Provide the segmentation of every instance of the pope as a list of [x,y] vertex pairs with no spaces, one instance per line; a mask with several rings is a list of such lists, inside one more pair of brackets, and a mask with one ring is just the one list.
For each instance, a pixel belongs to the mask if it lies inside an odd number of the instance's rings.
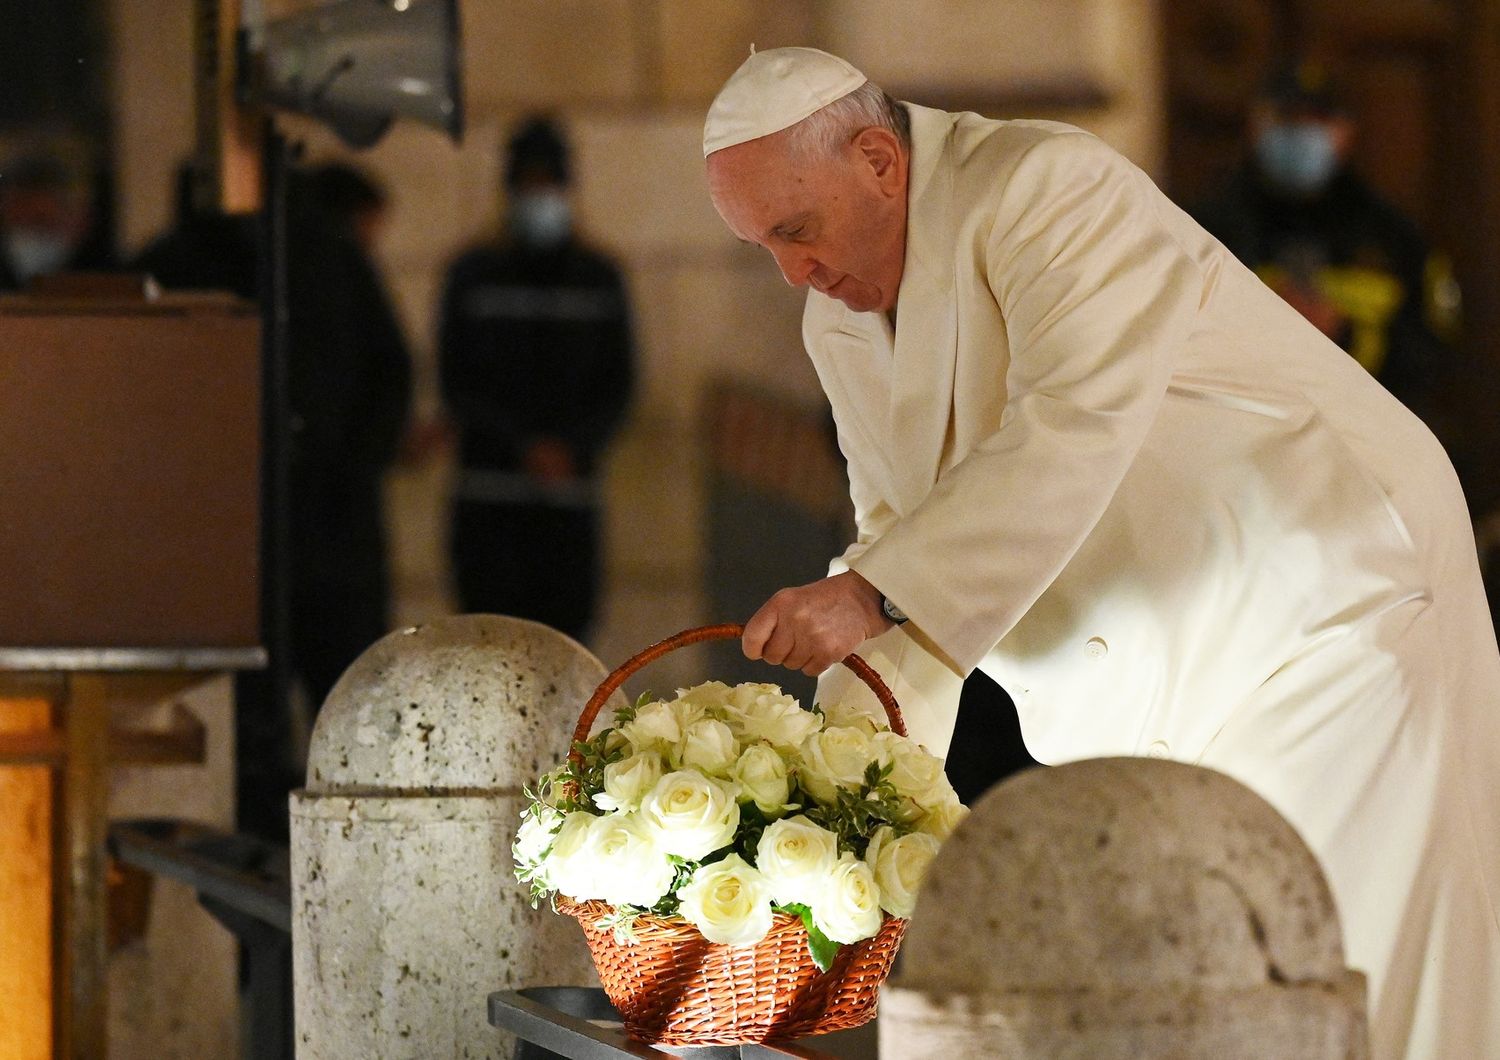
[[745,624],[745,654],[818,675],[824,701],[858,694],[832,663],[858,647],[891,681],[916,737],[940,754],[949,744],[962,676],[979,667],[1012,693],[1031,754],[1047,764],[1112,754],[1166,757],[1219,769],[1257,790],[1295,825],[1325,865],[1345,929],[1349,963],[1367,973],[1374,1056],[1500,1056],[1500,664],[1464,501],[1445,453],[1421,423],[1166,198],[1143,173],[1092,135],[1052,121],[997,121],[894,101],[844,60],[810,48],[754,53],[727,82],[710,108],[703,138],[711,200],[733,235],[769,250],[788,283],[809,287],[803,329],[846,455],[859,534],[825,580],[779,591]]

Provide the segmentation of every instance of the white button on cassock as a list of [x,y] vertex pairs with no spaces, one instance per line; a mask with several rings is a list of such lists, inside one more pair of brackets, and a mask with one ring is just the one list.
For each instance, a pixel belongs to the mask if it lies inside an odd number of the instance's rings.
[[1094,659],[1100,659],[1104,657],[1108,654],[1108,646],[1105,640],[1099,637],[1093,637],[1088,640],[1085,645],[1085,651],[1089,658]]
[[1167,758],[1170,752],[1170,746],[1166,741],[1160,740],[1156,740],[1151,743],[1147,750],[1147,756],[1154,758],[1163,759]]

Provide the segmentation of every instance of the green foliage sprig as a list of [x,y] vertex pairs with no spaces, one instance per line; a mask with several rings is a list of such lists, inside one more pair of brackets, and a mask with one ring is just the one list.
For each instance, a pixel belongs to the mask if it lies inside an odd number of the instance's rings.
[[841,851],[851,851],[856,857],[863,858],[868,847],[870,838],[879,827],[888,824],[899,837],[913,830],[907,822],[903,798],[890,781],[892,766],[871,762],[866,769],[862,785],[856,789],[840,789],[833,804],[821,805],[808,798],[804,813],[810,820],[838,836]]

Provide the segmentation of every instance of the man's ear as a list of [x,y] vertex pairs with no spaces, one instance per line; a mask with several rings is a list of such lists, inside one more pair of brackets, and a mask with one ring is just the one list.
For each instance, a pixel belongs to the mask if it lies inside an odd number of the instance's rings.
[[853,140],[852,145],[875,179],[878,186],[889,195],[904,194],[906,174],[906,155],[897,136],[891,131],[882,127],[872,126],[860,131]]

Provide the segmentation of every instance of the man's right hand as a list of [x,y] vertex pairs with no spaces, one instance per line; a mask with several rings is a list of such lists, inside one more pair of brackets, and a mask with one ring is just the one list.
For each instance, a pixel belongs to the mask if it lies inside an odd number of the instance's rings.
[[780,590],[746,623],[741,645],[747,657],[799,670],[814,678],[858,648],[867,639],[882,633],[894,624],[882,612],[879,591],[856,572],[849,571],[802,586]]

